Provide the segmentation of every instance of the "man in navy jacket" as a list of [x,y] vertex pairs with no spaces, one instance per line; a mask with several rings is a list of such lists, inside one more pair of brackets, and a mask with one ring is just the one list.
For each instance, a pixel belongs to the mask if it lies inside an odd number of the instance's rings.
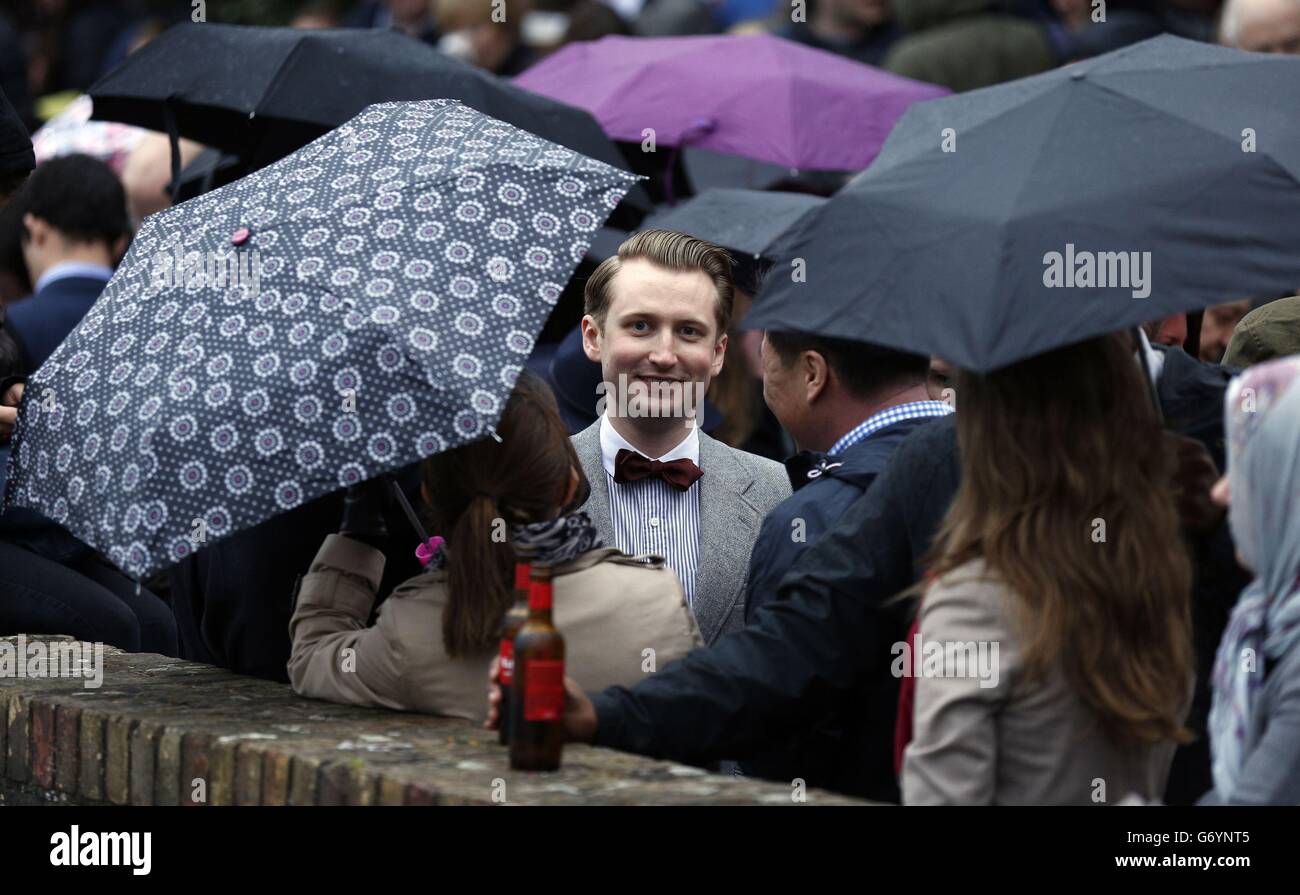
[[[764,604],[779,599],[779,583],[807,549],[818,541],[863,494],[905,437],[926,421],[953,412],[947,403],[930,400],[926,387],[929,358],[862,343],[789,332],[767,332],[762,346],[764,398],[801,451],[785,462],[794,493],[766,516],[751,556],[746,599],[747,624]],[[866,792],[877,799],[896,800],[889,751],[880,748],[868,761],[854,732],[860,725],[892,725],[898,689],[891,686],[881,695],[858,688],[834,701],[816,722],[778,745],[740,763],[744,773],[785,781],[801,779],[809,786]]]
[[9,306],[7,326],[20,347],[28,375],[41,365],[83,318],[113,275],[113,266],[124,252],[130,233],[124,191],[119,180],[105,164],[87,156],[70,154],[39,166],[15,197],[5,213],[18,215],[21,222],[21,249],[28,273],[34,284],[34,294]]
[[[99,161],[74,154],[40,165],[13,198],[4,213],[19,215],[23,258],[36,287],[33,296],[10,305],[5,326],[19,348],[21,373],[29,375],[47,359],[90,309],[113,274],[112,266],[124,251],[129,231],[124,192],[114,173]],[[0,517],[0,627],[0,633],[66,633],[83,640],[104,642],[125,650],[177,654],[176,623],[167,604],[131,580],[55,522],[28,508],[11,506]],[[15,405],[22,394],[9,378],[0,382],[0,401]],[[12,423],[7,415],[0,420],[0,443],[10,440]]]
[[[770,748],[808,729],[849,694],[879,688],[881,697],[858,709],[863,720],[841,754],[859,765],[831,787],[855,795],[878,798],[894,774],[880,766],[878,755],[892,753],[893,721],[872,730],[869,719],[898,692],[890,647],[903,638],[895,595],[920,579],[927,550],[960,484],[960,470],[954,416],[923,422],[902,442],[874,483],[817,543],[810,543],[795,566],[781,580],[776,598],[760,603],[745,628],[664,668],[632,689],[613,687],[588,697],[571,689],[565,714],[566,734],[570,740],[701,765],[723,756]],[[1226,612],[1245,581],[1233,562],[1224,517],[1209,515],[1209,481],[1217,472],[1212,458],[1223,436],[1191,408],[1222,405],[1223,387],[1212,368],[1174,351],[1157,351],[1162,362],[1151,366],[1167,428],[1179,434],[1178,506],[1197,566],[1192,604],[1199,663],[1198,694],[1209,686],[1205,676]],[[1209,779],[1208,757],[1193,744],[1178,750],[1165,799],[1179,805]],[[1188,726],[1204,733],[1204,716],[1195,709]]]

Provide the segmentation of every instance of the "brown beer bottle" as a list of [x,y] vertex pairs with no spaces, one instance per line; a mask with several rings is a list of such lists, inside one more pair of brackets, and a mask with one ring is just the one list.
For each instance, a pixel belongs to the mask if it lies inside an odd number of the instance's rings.
[[503,618],[499,648],[500,669],[498,679],[498,689],[501,697],[498,712],[499,743],[505,746],[509,743],[509,733],[512,720],[511,703],[514,660],[514,640],[529,615],[528,603],[531,577],[529,556],[519,553],[515,565],[514,602]]
[[510,764],[513,769],[540,771],[557,770],[560,765],[563,742],[564,675],[565,644],[562,636],[552,625],[553,591],[550,566],[534,565],[531,569],[528,617],[514,641],[513,689],[511,703],[513,718],[510,731]]

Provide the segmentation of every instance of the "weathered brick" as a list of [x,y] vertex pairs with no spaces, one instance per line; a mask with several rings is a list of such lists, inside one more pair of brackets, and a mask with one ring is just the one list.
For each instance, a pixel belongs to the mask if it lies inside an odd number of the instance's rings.
[[313,760],[298,756],[294,756],[291,761],[289,783],[288,804],[296,806],[308,806],[317,804],[317,775],[319,768],[319,763]]
[[6,776],[15,781],[26,782],[30,778],[29,755],[29,700],[19,694],[14,694],[9,700],[7,714],[7,745]]
[[130,755],[131,735],[135,722],[131,717],[120,715],[111,715],[107,721],[105,737],[105,794],[108,800],[115,804],[124,805],[130,803]]
[[176,806],[181,804],[183,790],[188,789],[188,784],[183,788],[181,778],[182,771],[181,758],[182,732],[172,726],[166,726],[159,735],[155,761],[155,778],[154,801],[156,805]]
[[55,712],[54,705],[42,699],[32,701],[30,705],[29,746],[29,761],[32,783],[46,789],[52,789],[54,784],[55,728],[54,718]]
[[[183,734],[181,744],[181,804],[191,806],[208,804],[210,800],[212,784],[209,762],[208,742],[212,737],[200,734]],[[196,789],[200,790],[200,800],[195,800]],[[202,787],[196,787],[196,781],[202,781]]]
[[263,759],[261,801],[263,805],[272,805],[280,806],[288,804],[291,757],[276,748],[266,750]]
[[259,805],[261,800],[263,754],[261,750],[246,743],[240,745],[236,753],[235,805]]
[[161,732],[161,726],[151,722],[139,721],[131,732],[130,745],[129,796],[131,805],[149,806],[154,804],[156,777],[156,762],[158,738]]
[[56,707],[55,722],[55,788],[62,792],[72,794],[77,792],[79,783],[80,731],[81,708],[74,704],[61,704]]
[[406,805],[435,805],[439,803],[438,792],[434,787],[419,783],[411,783],[406,786]]
[[378,804],[386,806],[401,805],[405,804],[405,795],[406,785],[388,776],[381,776],[379,780],[378,799]]
[[344,762],[329,762],[321,765],[318,772],[317,785],[316,804],[323,806],[339,806],[347,804],[348,776],[349,770]]
[[235,804],[234,800],[237,742],[228,741],[220,737],[213,737],[208,740],[210,781],[209,790],[209,804],[216,806],[229,806]]
[[106,754],[105,731],[107,719],[102,712],[86,709],[82,711],[79,735],[80,746],[78,775],[79,781],[78,792],[84,797],[94,800],[103,800],[105,793],[105,758]]

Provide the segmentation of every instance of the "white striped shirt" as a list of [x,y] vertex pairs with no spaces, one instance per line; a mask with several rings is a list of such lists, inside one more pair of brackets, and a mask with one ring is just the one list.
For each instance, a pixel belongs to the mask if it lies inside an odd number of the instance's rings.
[[[661,478],[649,478],[621,484],[614,481],[615,459],[620,449],[637,450],[614,429],[607,416],[601,417],[600,432],[602,462],[606,472],[611,520],[617,548],[629,555],[651,553],[662,557],[679,578],[689,606],[693,606],[699,552],[700,484],[698,479],[687,491],[679,491]],[[688,435],[671,451],[655,459],[666,462],[686,457],[699,465],[700,442],[697,428],[691,428]]]

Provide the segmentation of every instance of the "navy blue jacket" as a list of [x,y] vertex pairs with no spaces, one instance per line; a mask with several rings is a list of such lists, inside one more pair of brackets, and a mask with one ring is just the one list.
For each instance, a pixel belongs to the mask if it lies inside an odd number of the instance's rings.
[[[761,606],[778,600],[780,580],[794,567],[804,552],[835,526],[850,507],[860,499],[906,437],[932,418],[902,420],[874,433],[831,459],[819,476],[809,479],[803,469],[790,469],[794,493],[766,516],[751,555],[745,609],[747,626]],[[873,788],[844,767],[846,752],[852,753],[857,746],[855,730],[871,697],[858,689],[830,697],[820,716],[777,745],[738,762],[744,774],[788,782],[799,777],[810,787],[866,790],[875,798],[893,801],[898,798],[887,768]],[[892,723],[890,692],[883,701],[882,711],[872,713],[875,723]]]
[[867,489],[905,437],[927,419],[921,418],[900,421],[875,432],[832,460],[838,462],[816,478],[807,478],[801,470],[791,471],[791,483],[794,493],[770,512],[764,520],[751,554],[745,605],[745,615],[747,624],[759,606],[776,597],[781,580],[806,549],[817,541]]
[[[698,765],[783,745],[849,700],[855,711],[827,785],[833,790],[887,801],[898,799],[893,767],[893,740],[899,681],[892,673],[893,645],[907,635],[910,605],[892,598],[922,577],[924,557],[960,483],[955,415],[924,421],[902,444],[870,488],[817,542],[810,540],[798,563],[782,580],[777,599],[764,601],[744,628],[665,667],[633,688],[612,687],[591,696],[598,720],[595,745]],[[1207,546],[1194,545],[1197,570],[1192,606],[1199,661],[1197,698],[1189,724],[1199,739],[1177,750],[1165,801],[1182,805],[1189,793],[1204,793],[1210,775],[1203,716],[1208,677],[1226,613],[1247,580],[1233,564],[1225,519]],[[1191,409],[1214,407],[1221,421],[1223,390],[1197,362],[1169,351],[1158,390],[1168,426],[1203,441],[1213,454],[1223,435],[1211,427],[1211,412],[1193,413]]]
[[23,353],[27,374],[34,372],[72,331],[90,309],[107,285],[106,281],[97,277],[71,276],[54,281],[38,292],[9,306],[7,325]]
[[[5,326],[11,332],[23,358],[23,371],[30,375],[44,362],[80,322],[106,287],[107,281],[97,277],[71,276],[55,280],[38,292],[9,306]],[[0,515],[0,536],[55,561],[67,562],[88,553],[90,549],[61,526],[33,510],[23,507],[12,507]],[[3,461],[8,461],[6,449]]]

